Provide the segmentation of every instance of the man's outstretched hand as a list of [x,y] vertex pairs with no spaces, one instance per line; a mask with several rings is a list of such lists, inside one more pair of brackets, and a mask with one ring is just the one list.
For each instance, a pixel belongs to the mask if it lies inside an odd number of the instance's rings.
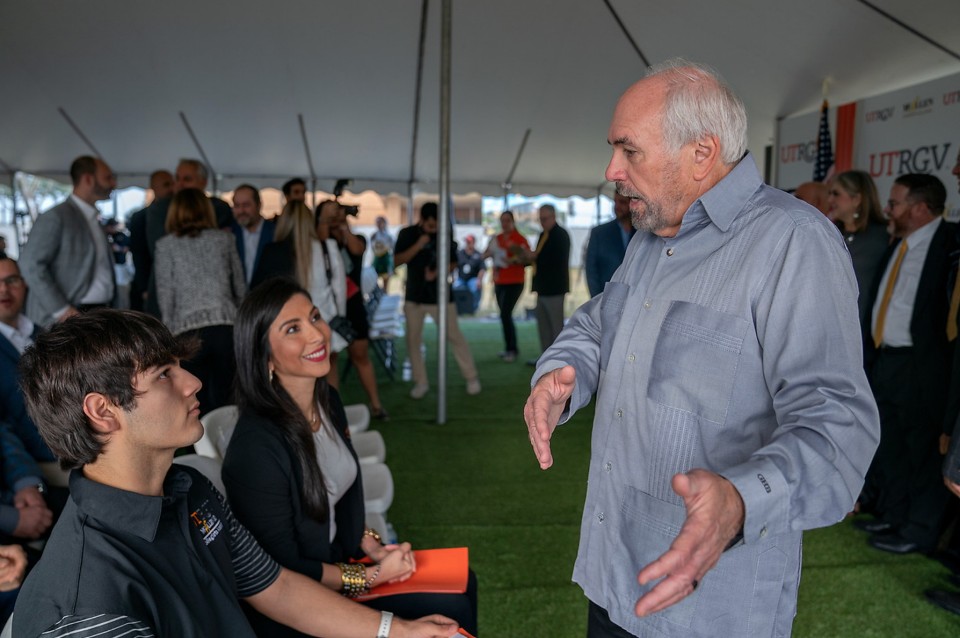
[[575,386],[576,376],[575,369],[569,365],[549,372],[540,378],[532,389],[524,408],[524,416],[528,429],[528,435],[541,469],[549,468],[553,461],[550,446],[550,440]]
[[687,517],[679,533],[667,552],[641,570],[638,576],[639,584],[644,585],[658,579],[663,579],[637,601],[635,610],[638,616],[646,616],[662,610],[680,601],[694,591],[703,577],[718,561],[723,552],[742,529],[745,515],[744,504],[736,488],[723,477],[703,469],[694,469],[687,473],[674,475],[672,482],[673,490],[683,499],[687,512]]

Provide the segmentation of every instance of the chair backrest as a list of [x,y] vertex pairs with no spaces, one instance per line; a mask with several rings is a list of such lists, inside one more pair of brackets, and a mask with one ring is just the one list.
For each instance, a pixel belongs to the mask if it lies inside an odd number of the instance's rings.
[[221,494],[225,494],[225,490],[221,475],[221,464],[219,459],[217,459],[197,454],[188,454],[173,458],[174,463],[194,468],[200,472],[211,481]]
[[346,415],[349,428],[352,435],[361,432],[365,431],[369,428],[371,415],[368,407],[364,404],[352,404],[343,406]]
[[222,461],[224,455],[239,417],[239,408],[235,405],[228,405],[213,410],[202,417],[201,422],[204,427],[204,434],[194,446],[198,454]]

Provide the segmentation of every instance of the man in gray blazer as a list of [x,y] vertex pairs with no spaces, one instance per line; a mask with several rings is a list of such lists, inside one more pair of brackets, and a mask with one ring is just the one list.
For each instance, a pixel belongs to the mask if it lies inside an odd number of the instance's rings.
[[109,244],[97,218],[96,202],[108,199],[116,186],[116,179],[109,166],[101,159],[90,156],[80,156],[72,163],[70,169],[73,191],[67,199],[39,216],[34,223],[20,257],[20,270],[31,291],[27,300],[26,315],[36,323],[45,326],[64,319],[87,307],[106,306],[113,304],[115,289],[113,259]]
[[542,469],[552,465],[550,441],[556,427],[597,396],[581,540],[573,576],[589,598],[588,638],[789,636],[797,605],[802,531],[839,522],[852,508],[879,440],[879,417],[863,368],[855,276],[844,241],[828,219],[809,205],[764,184],[752,156],[746,152],[746,113],[742,101],[710,70],[682,61],[664,64],[626,91],[617,104],[607,138],[614,151],[605,175],[629,201],[632,223],[638,231],[610,283],[575,313],[553,345],[541,355],[524,412],[529,438]]

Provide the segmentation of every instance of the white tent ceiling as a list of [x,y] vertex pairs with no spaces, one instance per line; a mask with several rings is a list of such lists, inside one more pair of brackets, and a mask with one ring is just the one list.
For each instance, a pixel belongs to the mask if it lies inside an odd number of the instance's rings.
[[[421,0],[264,0],[132,2],[128,0],[3,0],[0,6],[0,169],[62,176],[73,157],[91,151],[61,113],[62,109],[127,185],[144,184],[147,173],[199,154],[179,114],[183,112],[226,191],[242,179],[266,186],[309,173],[297,117],[302,113],[319,187],[329,189],[337,176],[357,179],[352,189],[406,192],[410,176]],[[451,172],[454,192],[500,193],[528,127],[532,132],[513,179],[513,192],[591,195],[602,182],[608,154],[606,132],[615,99],[645,68],[603,0],[459,0],[453,3]],[[651,63],[678,56],[714,65],[746,101],[751,123],[750,147],[758,156],[772,142],[775,118],[818,108],[823,78],[831,77],[830,98],[834,105],[959,71],[960,60],[885,17],[860,0],[610,0],[625,26]],[[435,190],[438,172],[439,50],[440,0],[429,2],[419,134],[414,179],[420,189]],[[960,3],[956,0],[871,0],[873,4],[955,54],[960,48]]]

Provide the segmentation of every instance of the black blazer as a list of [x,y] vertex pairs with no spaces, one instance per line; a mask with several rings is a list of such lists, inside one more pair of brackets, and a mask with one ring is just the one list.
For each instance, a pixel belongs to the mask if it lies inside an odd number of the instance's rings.
[[[267,420],[248,412],[242,412],[224,458],[222,477],[229,503],[237,519],[249,530],[264,549],[282,566],[320,581],[323,563],[345,562],[351,558],[362,558],[360,545],[365,527],[364,499],[358,459],[351,442],[345,413],[338,393],[330,388],[330,415],[337,431],[346,443],[359,468],[357,478],[332,511],[338,530],[332,544],[329,539],[329,521],[321,522],[308,517],[303,509],[303,477],[298,461],[277,427]],[[302,636],[299,632],[278,624],[245,606],[250,621],[259,636]]]
[[[923,407],[938,423],[942,421],[945,409],[953,352],[953,344],[947,341],[946,329],[950,292],[948,283],[951,270],[956,268],[958,245],[957,235],[958,225],[944,221],[933,235],[923,267],[913,308],[910,329],[914,349],[916,404]],[[874,347],[871,331],[872,309],[879,293],[880,283],[889,261],[899,246],[899,241],[889,248],[877,271],[869,291],[868,312],[863,325],[865,363],[869,375],[879,351]]]
[[294,249],[292,235],[281,241],[274,241],[263,246],[262,251],[256,263],[249,285],[250,291],[266,279],[275,276],[286,276],[295,277],[295,270]]

